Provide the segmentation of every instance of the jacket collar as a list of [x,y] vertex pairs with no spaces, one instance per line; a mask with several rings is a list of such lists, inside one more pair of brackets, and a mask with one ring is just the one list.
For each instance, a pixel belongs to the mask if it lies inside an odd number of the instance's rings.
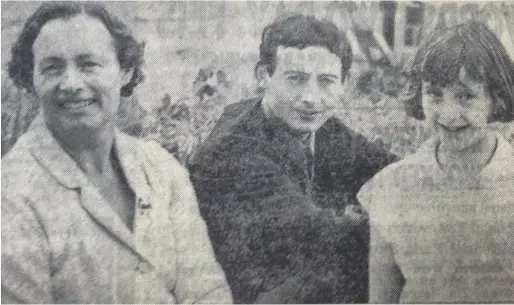
[[32,132],[30,142],[31,143],[29,148],[31,153],[42,166],[46,168],[57,181],[67,188],[76,188],[88,185],[87,178],[78,165],[63,149],[46,126],[42,116],[40,115],[34,120],[28,130]]
[[[64,150],[46,126],[42,117],[38,116],[31,125],[29,129],[33,131],[33,137],[31,140],[30,150],[34,157],[63,185],[68,188],[76,188],[83,187],[89,184],[87,177],[77,164]],[[138,148],[138,142],[116,129],[114,145],[116,152],[122,168],[130,187],[137,193],[146,192],[140,187],[148,184],[146,174],[143,170],[141,163],[144,158]]]
[[[46,126],[42,118],[38,117],[33,123],[30,128],[32,132],[29,149],[38,162],[49,171],[52,176],[61,184],[67,188],[74,189],[80,189],[80,204],[96,222],[110,232],[137,255],[144,258],[136,249],[134,235],[117,214],[105,200],[98,190],[89,182],[87,177],[77,164],[63,149]],[[144,169],[143,163],[145,159],[137,141],[117,130],[115,136],[115,148],[121,166],[129,185],[136,195],[136,202],[141,198],[148,200],[150,194],[150,187],[147,174]],[[138,225],[134,221],[134,226]]]

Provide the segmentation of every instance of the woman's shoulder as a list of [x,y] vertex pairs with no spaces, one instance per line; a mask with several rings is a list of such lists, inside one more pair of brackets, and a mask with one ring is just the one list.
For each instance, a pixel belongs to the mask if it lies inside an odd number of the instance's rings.
[[[35,181],[43,177],[45,170],[37,161],[31,152],[31,148],[34,144],[36,135],[38,134],[30,130],[22,135],[11,149],[2,159],[2,191],[4,194],[17,190],[19,191],[28,190]],[[25,186],[20,188],[21,185]]]
[[181,179],[190,177],[189,176],[187,169],[171,154],[160,145],[157,141],[140,139],[121,133],[120,138],[122,138],[124,143],[130,147],[137,148],[137,153],[138,157],[143,159],[146,169],[163,176],[174,177]]

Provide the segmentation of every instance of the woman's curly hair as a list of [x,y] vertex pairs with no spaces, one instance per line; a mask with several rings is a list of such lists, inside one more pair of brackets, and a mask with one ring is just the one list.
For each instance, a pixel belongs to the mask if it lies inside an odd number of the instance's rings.
[[42,27],[49,21],[56,19],[67,19],[80,14],[85,14],[101,21],[106,27],[112,36],[114,41],[114,45],[121,68],[126,70],[133,69],[134,71],[131,80],[124,86],[121,89],[120,95],[126,97],[132,95],[134,89],[144,78],[141,68],[143,63],[144,51],[144,43],[136,40],[127,26],[121,21],[109,13],[101,4],[92,2],[61,2],[45,2],[37,9],[35,13],[28,18],[17,40],[11,50],[12,54],[11,60],[8,64],[8,74],[18,88],[26,89],[30,92],[34,92],[33,83],[34,59],[32,48],[35,41]]

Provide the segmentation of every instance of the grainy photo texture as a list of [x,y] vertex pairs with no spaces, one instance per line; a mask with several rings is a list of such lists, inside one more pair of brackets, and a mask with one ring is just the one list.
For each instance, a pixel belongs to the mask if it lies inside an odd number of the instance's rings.
[[1,1],[2,86],[1,91],[1,303],[514,303],[514,6],[513,2],[417,1],[208,1],[23,2]]

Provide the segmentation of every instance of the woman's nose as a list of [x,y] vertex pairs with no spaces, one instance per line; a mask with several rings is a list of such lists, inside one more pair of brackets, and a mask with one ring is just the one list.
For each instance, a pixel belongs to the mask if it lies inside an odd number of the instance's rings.
[[71,68],[68,68],[62,76],[61,80],[59,84],[59,90],[64,91],[68,93],[74,93],[78,91],[83,89],[84,85],[84,81],[82,76],[80,72],[75,69]]

